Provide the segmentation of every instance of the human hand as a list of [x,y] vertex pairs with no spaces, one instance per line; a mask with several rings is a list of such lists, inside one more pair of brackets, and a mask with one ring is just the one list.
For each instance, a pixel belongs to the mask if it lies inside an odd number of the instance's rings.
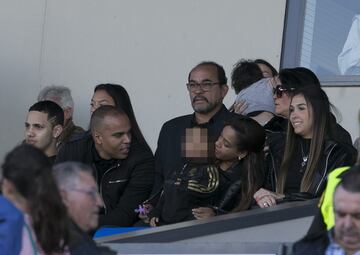
[[245,115],[244,112],[247,109],[248,105],[245,100],[241,100],[239,101],[234,103],[232,107],[234,112],[237,114],[244,115]]
[[138,216],[143,222],[148,223],[149,223],[149,219],[148,216],[149,212],[153,209],[153,206],[150,204],[142,204],[140,205],[139,205],[138,209],[134,209],[136,210],[134,211],[138,213]]
[[192,211],[193,216],[197,219],[203,219],[210,218],[216,216],[215,211],[214,212],[213,208],[205,207],[200,207],[196,208],[193,208]]
[[158,217],[154,217],[150,219],[150,226],[152,227],[156,227],[159,222],[159,218]]
[[259,207],[264,208],[270,207],[275,205],[277,204],[277,200],[280,200],[284,198],[284,195],[282,194],[277,193],[261,188],[254,194],[254,198],[259,206]]

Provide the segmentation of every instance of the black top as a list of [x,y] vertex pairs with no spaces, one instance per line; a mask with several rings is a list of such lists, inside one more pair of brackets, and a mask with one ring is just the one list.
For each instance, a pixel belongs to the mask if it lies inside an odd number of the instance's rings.
[[308,157],[310,148],[311,139],[300,139],[295,149],[294,156],[292,163],[289,168],[286,178],[285,187],[285,193],[293,193],[298,192],[300,191],[301,181],[302,179],[307,166]]
[[56,162],[73,161],[78,161],[89,165],[94,168],[94,176],[97,181],[101,195],[105,205],[105,209],[104,214],[100,215],[99,222],[99,226],[121,226],[123,227],[132,226],[137,219],[137,215],[134,210],[144,201],[148,198],[152,188],[154,175],[154,159],[151,151],[146,143],[139,142],[135,139],[132,140],[128,157],[126,159],[118,160],[114,159],[109,161],[101,159],[94,151],[95,149],[94,142],[89,132],[82,135],[82,136],[67,143],[62,147],[58,155]]

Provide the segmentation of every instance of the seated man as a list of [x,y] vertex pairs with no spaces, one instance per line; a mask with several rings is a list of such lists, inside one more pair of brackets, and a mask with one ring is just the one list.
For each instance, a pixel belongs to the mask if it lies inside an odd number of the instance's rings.
[[71,217],[70,232],[70,239],[69,246],[71,254],[85,254],[89,255],[94,254],[116,254],[104,247],[98,247],[94,241],[89,237],[88,233],[96,228],[98,224],[99,209],[103,204],[102,200],[97,190],[97,186],[92,174],[92,170],[90,166],[77,162],[64,162],[54,166],[53,170],[53,174],[57,183],[63,202],[67,209],[70,219]]
[[72,118],[73,118],[74,106],[74,102],[69,88],[62,86],[45,86],[40,92],[38,96],[38,101],[42,101],[47,100],[52,101],[56,103],[63,109],[64,113],[64,127],[62,133],[58,139],[57,145],[58,150],[60,146],[68,141],[76,134],[84,132],[84,129],[78,126],[74,125]]
[[334,192],[333,202],[335,218],[335,226],[328,231],[325,230],[321,232],[308,234],[301,240],[294,244],[294,255],[307,254],[328,254],[353,255],[360,254],[360,166],[357,165],[344,172],[341,180]]
[[150,194],[152,188],[154,175],[154,159],[152,153],[149,148],[138,143],[139,139],[132,137],[131,127],[129,119],[127,115],[113,106],[102,106],[93,112],[90,123],[91,134],[86,133],[82,136],[69,142],[61,148],[56,162],[71,161],[79,161],[94,166],[97,184],[104,203],[104,209],[100,216],[99,223],[100,226],[108,225],[125,227],[133,225],[137,218],[135,210]]
[[51,101],[42,101],[34,104],[30,107],[27,116],[25,123],[25,143],[32,145],[37,148],[43,151],[48,158],[53,162],[55,161],[57,153],[56,142],[57,144],[57,138],[61,135],[63,128],[64,119],[64,115],[63,111],[60,106],[55,103]]

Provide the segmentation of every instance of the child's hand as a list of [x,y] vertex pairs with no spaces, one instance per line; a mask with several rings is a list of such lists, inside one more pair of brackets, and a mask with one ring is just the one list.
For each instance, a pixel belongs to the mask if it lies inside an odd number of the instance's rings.
[[138,209],[135,209],[135,212],[138,213],[138,216],[143,222],[148,223],[149,223],[148,213],[153,209],[153,206],[150,204],[143,204],[139,205]]
[[215,212],[212,208],[206,207],[200,207],[192,209],[192,212],[195,218],[198,219],[204,219],[216,216]]
[[159,221],[159,218],[155,217],[154,217],[150,219],[150,226],[152,227],[156,227]]

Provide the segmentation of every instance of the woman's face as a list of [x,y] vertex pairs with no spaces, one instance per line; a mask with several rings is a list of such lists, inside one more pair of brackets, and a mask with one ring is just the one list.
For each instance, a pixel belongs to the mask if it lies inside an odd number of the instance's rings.
[[91,100],[90,109],[91,114],[98,108],[101,106],[106,105],[116,106],[115,105],[115,103],[112,97],[104,90],[97,90],[94,94]]
[[221,134],[218,139],[215,143],[215,154],[216,158],[222,161],[236,161],[241,154],[238,150],[236,145],[237,141],[237,137],[236,132],[231,126],[225,126]]
[[291,102],[290,109],[290,114],[289,119],[293,127],[295,133],[303,137],[304,138],[312,138],[313,134],[313,127],[312,110],[311,105],[308,105],[303,95],[300,94],[293,97]]
[[289,116],[289,108],[291,100],[290,96],[288,95],[287,90],[283,87],[281,82],[279,78],[278,77],[274,77],[271,82],[273,89],[274,93],[273,94],[273,98],[275,106],[275,113],[278,115],[287,119]]

